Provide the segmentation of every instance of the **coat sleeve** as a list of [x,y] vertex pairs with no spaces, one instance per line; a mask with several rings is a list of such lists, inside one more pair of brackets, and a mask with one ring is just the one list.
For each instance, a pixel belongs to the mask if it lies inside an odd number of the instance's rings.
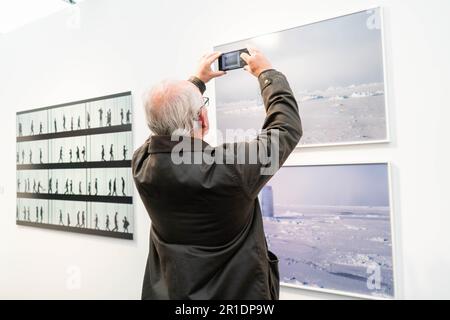
[[[258,78],[266,111],[266,115],[263,127],[261,133],[252,141],[233,144],[233,147],[236,151],[237,160],[234,167],[241,182],[245,193],[252,198],[256,198],[263,187],[283,164],[298,144],[302,135],[302,127],[297,102],[286,78],[283,74],[275,70],[267,70],[261,74]],[[245,161],[241,160],[245,157]]]

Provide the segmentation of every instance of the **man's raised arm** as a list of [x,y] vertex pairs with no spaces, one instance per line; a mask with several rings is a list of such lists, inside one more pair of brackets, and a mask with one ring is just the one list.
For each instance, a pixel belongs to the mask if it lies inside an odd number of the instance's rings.
[[298,144],[302,135],[302,127],[297,102],[286,78],[283,74],[273,69],[270,63],[264,55],[256,49],[249,47],[248,49],[250,54],[243,53],[241,57],[248,64],[243,68],[258,78],[266,111],[266,115],[262,133],[252,142],[238,145],[238,152],[245,152],[247,160],[253,157],[248,153],[258,151],[258,160],[256,164],[250,164],[238,165],[237,167],[245,192],[251,197],[256,197],[260,190],[282,165]]

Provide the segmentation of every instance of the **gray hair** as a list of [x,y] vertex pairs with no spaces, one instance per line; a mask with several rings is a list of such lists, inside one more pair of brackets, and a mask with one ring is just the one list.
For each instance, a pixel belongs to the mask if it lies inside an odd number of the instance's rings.
[[170,80],[166,80],[157,84],[148,91],[144,96],[144,105],[148,127],[154,135],[162,135],[169,136],[173,134],[191,136],[194,130],[198,128],[197,122],[199,113],[203,103],[202,96],[198,88],[189,81]]

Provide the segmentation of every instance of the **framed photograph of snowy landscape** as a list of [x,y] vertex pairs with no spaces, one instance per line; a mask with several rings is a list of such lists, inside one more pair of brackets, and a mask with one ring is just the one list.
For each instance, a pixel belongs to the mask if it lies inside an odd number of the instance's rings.
[[[389,135],[386,106],[382,13],[380,7],[294,28],[227,44],[215,47],[216,51],[227,52],[243,48],[249,44],[259,49],[267,56],[275,68],[285,74],[298,101],[304,129],[304,135],[299,146],[313,147],[319,146],[376,143],[389,142]],[[265,112],[258,82],[242,69],[227,72],[227,76],[215,79],[215,96],[218,132],[227,143],[244,138],[251,138],[262,128]]]
[[269,249],[279,257],[280,279],[281,283],[286,286],[361,297],[380,298],[394,298],[394,269],[392,235],[392,213],[390,189],[390,171],[388,163],[373,163],[368,164],[321,165],[307,166],[284,166],[263,189],[259,196],[263,215],[264,227]]

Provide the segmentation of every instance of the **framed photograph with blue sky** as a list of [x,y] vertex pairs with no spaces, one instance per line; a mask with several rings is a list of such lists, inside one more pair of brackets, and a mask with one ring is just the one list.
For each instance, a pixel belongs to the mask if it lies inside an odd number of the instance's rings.
[[[249,44],[261,50],[269,59],[275,68],[285,74],[299,104],[304,130],[304,135],[299,146],[308,147],[389,142],[388,116],[386,98],[385,67],[383,41],[383,21],[381,8],[375,8],[319,22],[217,46],[214,49],[223,53],[244,48]],[[258,83],[245,71],[239,69],[228,72],[227,76],[215,79],[215,97],[217,128],[226,142],[231,142],[230,137],[238,141],[241,137],[250,138],[262,128],[265,112]]]
[[343,164],[288,166],[283,167],[263,189],[260,195],[260,199],[266,236],[269,249],[279,257],[280,279],[281,283],[287,286],[361,297],[380,298],[391,298],[395,296],[393,240],[392,233],[392,204],[390,188],[390,168],[388,163],[359,163],[357,164]]

